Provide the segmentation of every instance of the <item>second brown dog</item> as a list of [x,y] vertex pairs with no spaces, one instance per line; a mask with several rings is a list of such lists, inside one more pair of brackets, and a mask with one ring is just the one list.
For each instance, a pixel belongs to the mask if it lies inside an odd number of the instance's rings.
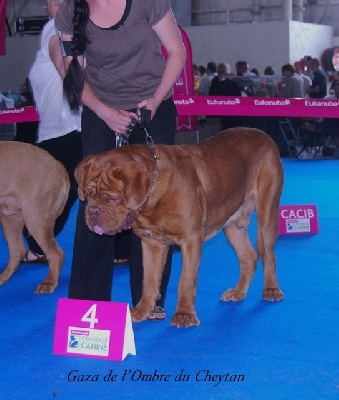
[[40,294],[53,292],[57,285],[64,258],[64,253],[57,243],[54,236],[54,224],[56,219],[62,212],[67,201],[70,184],[66,169],[46,151],[30,144],[10,141],[0,142],[0,221],[9,250],[9,260],[5,269],[0,275],[0,285],[4,285],[16,271],[27,251],[23,241],[23,229],[25,225],[29,232],[40,246],[49,261],[49,271],[44,281],[36,287],[35,293]]

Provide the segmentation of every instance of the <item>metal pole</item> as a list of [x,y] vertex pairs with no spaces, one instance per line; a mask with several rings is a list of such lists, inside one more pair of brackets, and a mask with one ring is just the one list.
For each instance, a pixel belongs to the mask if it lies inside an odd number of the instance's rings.
[[293,1],[291,0],[282,0],[284,13],[284,20],[287,21],[291,21],[292,19],[292,9]]

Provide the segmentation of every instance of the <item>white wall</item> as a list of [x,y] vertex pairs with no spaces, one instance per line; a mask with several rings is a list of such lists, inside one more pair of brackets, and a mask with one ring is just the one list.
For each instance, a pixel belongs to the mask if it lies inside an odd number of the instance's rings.
[[305,55],[310,55],[319,59],[320,59],[325,50],[334,46],[334,41],[333,36],[334,32],[333,27],[321,25],[291,21],[289,22],[290,28],[290,36],[289,40],[290,52],[290,61],[293,62],[297,61]]
[[193,62],[197,64],[205,64],[210,61],[229,63],[234,72],[236,60],[247,60],[251,68],[256,67],[262,74],[265,66],[272,65],[275,69],[277,74],[280,74],[282,65],[300,60],[303,56],[308,55],[319,58],[324,50],[333,46],[333,31],[332,27],[289,21],[277,21],[260,23],[196,26],[183,27],[190,39],[193,53]]

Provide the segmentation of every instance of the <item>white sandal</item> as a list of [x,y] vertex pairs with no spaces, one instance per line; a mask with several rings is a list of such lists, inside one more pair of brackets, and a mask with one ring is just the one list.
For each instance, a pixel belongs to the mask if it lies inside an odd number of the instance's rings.
[[167,314],[165,310],[160,306],[155,306],[153,310],[151,312],[148,317],[149,320],[162,320],[166,318]]

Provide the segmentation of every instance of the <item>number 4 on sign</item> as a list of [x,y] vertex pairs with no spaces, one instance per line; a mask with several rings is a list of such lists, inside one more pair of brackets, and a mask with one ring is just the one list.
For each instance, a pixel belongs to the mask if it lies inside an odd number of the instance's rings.
[[81,300],[60,298],[58,302],[55,326],[53,353],[58,355],[84,357],[122,361],[129,354],[136,355],[134,336],[128,303],[122,303],[91,300]]
[[96,323],[97,323],[100,321],[96,318],[97,304],[93,304],[84,315],[81,320],[83,322],[87,322],[90,324],[90,328],[94,328]]

